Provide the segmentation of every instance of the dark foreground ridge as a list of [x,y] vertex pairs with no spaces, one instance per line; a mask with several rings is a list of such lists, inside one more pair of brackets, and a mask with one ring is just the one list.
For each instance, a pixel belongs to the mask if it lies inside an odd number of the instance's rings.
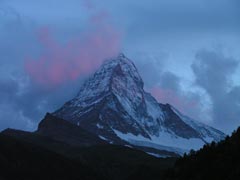
[[67,179],[79,179],[86,180],[105,179],[101,177],[90,168],[83,164],[79,161],[72,159],[67,158],[55,152],[46,149],[31,143],[26,142],[6,135],[0,134],[0,180],[34,180]]
[[39,134],[13,130],[6,130],[0,134],[0,179],[9,180],[30,180],[51,179],[66,180],[70,179],[75,180],[82,179],[93,180],[128,180],[132,179],[167,180],[210,180],[214,179],[223,180],[234,180],[240,178],[240,128],[230,136],[218,143],[213,143],[206,145],[199,151],[191,151],[190,154],[176,160],[176,158],[156,158],[138,150],[122,146],[101,144],[92,146],[72,146],[62,141],[56,141],[49,137],[43,136]]
[[[157,158],[147,154],[140,150],[124,146],[108,144],[96,136],[84,130],[79,127],[61,119],[55,117],[49,114],[47,114],[44,120],[40,123],[37,131],[32,133],[17,130],[7,129],[0,134],[0,179],[28,180],[37,179],[56,179],[61,180],[76,179],[92,179],[96,180],[100,179],[109,180],[127,180],[137,176],[140,172],[144,172],[142,178],[147,179],[151,177],[162,177],[166,169],[172,167],[176,159],[177,158]],[[68,136],[64,136],[66,132]]]
[[235,180],[240,179],[240,127],[238,130],[233,132],[231,137],[227,136],[226,139],[218,143],[213,143],[206,145],[200,150],[196,152],[192,150],[189,155],[179,159],[176,163],[174,169],[169,170],[168,174],[166,179],[171,180],[211,180],[215,179],[220,180]]

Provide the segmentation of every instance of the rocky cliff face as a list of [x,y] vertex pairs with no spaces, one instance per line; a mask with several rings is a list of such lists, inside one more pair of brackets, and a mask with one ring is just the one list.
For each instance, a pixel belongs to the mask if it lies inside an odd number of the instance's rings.
[[52,114],[70,122],[97,135],[104,140],[114,144],[121,144],[125,141],[131,144],[149,147],[153,147],[157,149],[173,150],[174,149],[181,154],[181,153],[190,149],[199,149],[203,144],[213,141],[218,141],[226,136],[223,133],[213,128],[195,121],[190,118],[183,115],[177,110],[169,104],[160,104],[157,100],[144,90],[144,83],[132,61],[121,53],[117,58],[106,61],[82,86],[77,96],[68,102],[60,109]]

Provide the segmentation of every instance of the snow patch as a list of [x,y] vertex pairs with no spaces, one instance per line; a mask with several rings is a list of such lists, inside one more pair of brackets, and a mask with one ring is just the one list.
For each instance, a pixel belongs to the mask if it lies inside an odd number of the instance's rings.
[[160,158],[167,158],[172,156],[162,155],[155,153],[149,152],[145,152],[148,154],[155,157]]
[[178,154],[182,154],[189,151],[191,149],[197,150],[201,148],[205,143],[200,139],[194,138],[187,139],[175,136],[166,132],[161,132],[158,137],[156,136],[151,136],[150,135],[151,139],[146,138],[140,135],[137,136],[130,133],[125,134],[117,130],[113,130],[118,137],[132,144],[140,146],[150,147],[162,150],[165,150],[178,153]]
[[147,111],[149,115],[155,119],[161,118],[162,120],[163,113],[159,105],[155,99],[150,96],[151,95],[146,94],[146,99],[145,99]]
[[123,145],[126,147],[133,148],[131,145]]
[[104,126],[103,126],[98,123],[95,125],[100,129],[104,129]]
[[100,135],[99,134],[99,138],[103,140],[108,141],[108,139]]
[[225,138],[225,134],[215,129],[200,122],[194,120],[186,116],[181,113],[175,108],[172,105],[171,108],[183,121],[194,129],[201,134],[202,138],[208,143],[211,143],[213,141],[219,141]]

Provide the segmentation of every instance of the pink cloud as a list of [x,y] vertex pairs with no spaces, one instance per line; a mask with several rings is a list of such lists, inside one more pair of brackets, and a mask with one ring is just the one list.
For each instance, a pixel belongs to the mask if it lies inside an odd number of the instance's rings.
[[[121,33],[116,30],[109,21],[110,16],[107,12],[102,11],[90,17],[88,21],[88,26],[87,31],[82,34],[85,34],[79,37],[71,39],[66,43],[64,44],[59,43],[54,37],[50,31],[48,27],[42,28],[37,32],[37,36],[39,41],[44,48],[44,50],[39,58],[27,58],[25,62],[25,69],[30,77],[35,83],[39,84],[44,87],[56,87],[63,84],[68,81],[72,81],[78,78],[83,75],[87,75],[91,73],[101,65],[103,61],[107,59],[115,56],[119,53],[120,49]],[[89,2],[90,7],[90,0],[85,2]]]

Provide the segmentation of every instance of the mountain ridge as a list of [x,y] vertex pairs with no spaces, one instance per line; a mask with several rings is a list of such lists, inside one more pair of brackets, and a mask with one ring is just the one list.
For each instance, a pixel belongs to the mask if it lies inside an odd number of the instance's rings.
[[[161,146],[171,147],[171,146],[182,149],[198,149],[206,143],[213,141],[218,141],[225,137],[224,133],[208,126],[194,121],[180,113],[170,105],[160,103],[149,93],[144,90],[144,83],[133,62],[121,53],[118,57],[105,61],[101,67],[82,85],[77,96],[63,105],[62,107],[53,113],[53,115],[64,119],[97,135],[110,143],[119,144],[119,139],[132,143],[139,140],[145,142],[149,142],[157,144]],[[125,135],[130,134],[131,139]],[[186,143],[186,148],[182,145]]]

